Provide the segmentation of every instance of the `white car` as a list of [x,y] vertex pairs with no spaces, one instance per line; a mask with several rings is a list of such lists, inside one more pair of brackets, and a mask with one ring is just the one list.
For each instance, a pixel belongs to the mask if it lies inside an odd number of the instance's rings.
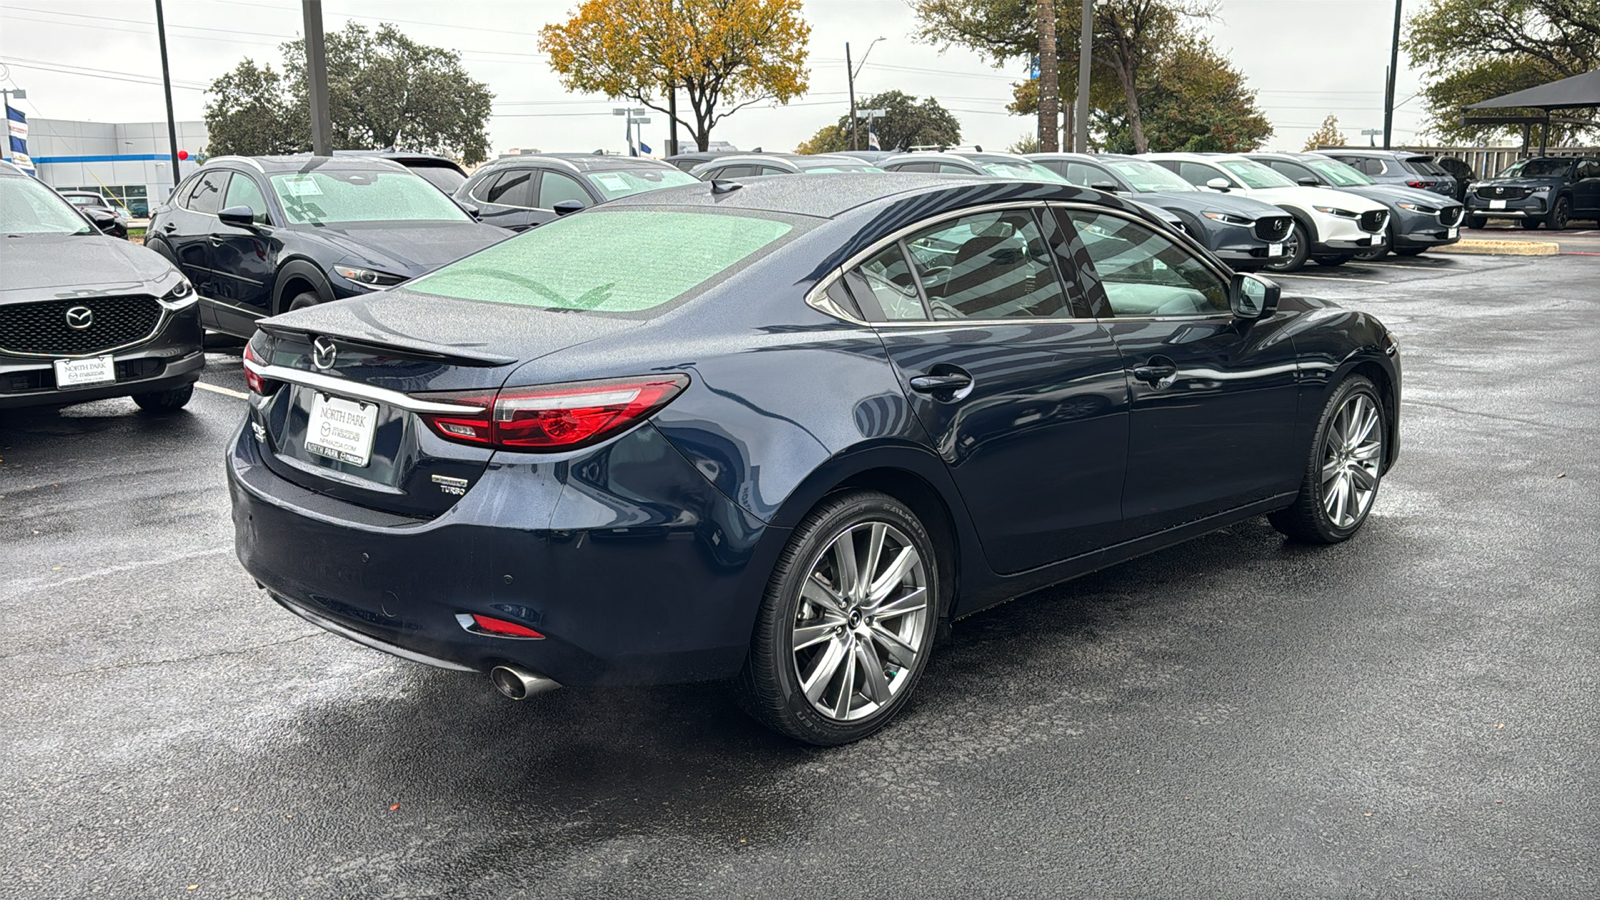
[[1141,156],[1172,171],[1190,183],[1205,189],[1234,194],[1276,205],[1292,215],[1296,223],[1286,243],[1286,258],[1266,268],[1276,271],[1295,271],[1309,258],[1325,265],[1338,265],[1352,258],[1357,253],[1383,244],[1387,239],[1388,210],[1381,202],[1325,188],[1301,186],[1260,163],[1239,155],[1182,153],[1154,153]]

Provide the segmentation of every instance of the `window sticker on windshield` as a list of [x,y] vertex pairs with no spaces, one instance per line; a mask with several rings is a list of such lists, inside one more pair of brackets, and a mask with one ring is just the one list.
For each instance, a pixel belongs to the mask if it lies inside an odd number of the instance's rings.
[[622,175],[615,173],[597,173],[592,176],[601,186],[609,190],[619,191],[623,191],[627,190],[629,186],[627,181]]
[[286,186],[290,194],[294,196],[320,196],[324,194],[312,176],[296,176],[283,179],[282,183]]

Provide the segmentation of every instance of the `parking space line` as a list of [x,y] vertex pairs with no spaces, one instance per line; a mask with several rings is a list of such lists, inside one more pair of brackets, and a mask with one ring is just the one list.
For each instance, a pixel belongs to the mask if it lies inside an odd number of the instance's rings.
[[1283,277],[1344,282],[1355,282],[1385,285],[1391,284],[1393,282],[1370,279],[1366,279],[1351,277],[1315,275],[1303,275],[1287,273],[1270,273],[1269,277],[1277,278]]
[[248,394],[234,390],[206,383],[202,381],[198,381],[194,384],[198,388],[238,399],[246,399]]

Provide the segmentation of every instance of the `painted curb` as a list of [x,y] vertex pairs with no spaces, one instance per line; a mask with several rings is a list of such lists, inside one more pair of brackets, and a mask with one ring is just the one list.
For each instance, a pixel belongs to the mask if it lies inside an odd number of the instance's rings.
[[1557,242],[1530,240],[1524,241],[1502,240],[1461,240],[1454,244],[1430,248],[1430,253],[1455,253],[1493,255],[1538,256],[1556,255],[1560,253],[1560,246]]

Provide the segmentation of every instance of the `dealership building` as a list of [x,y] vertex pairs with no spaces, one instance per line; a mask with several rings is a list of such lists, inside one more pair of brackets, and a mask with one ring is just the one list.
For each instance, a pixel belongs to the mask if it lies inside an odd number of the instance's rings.
[[[174,186],[167,122],[120,124],[28,117],[27,149],[41,181],[59,190],[95,190],[124,205],[137,217],[147,216],[149,207],[164,201]],[[209,136],[203,121],[177,122],[178,148],[192,158],[203,153]],[[180,175],[187,175],[198,162],[192,160],[180,162]]]

